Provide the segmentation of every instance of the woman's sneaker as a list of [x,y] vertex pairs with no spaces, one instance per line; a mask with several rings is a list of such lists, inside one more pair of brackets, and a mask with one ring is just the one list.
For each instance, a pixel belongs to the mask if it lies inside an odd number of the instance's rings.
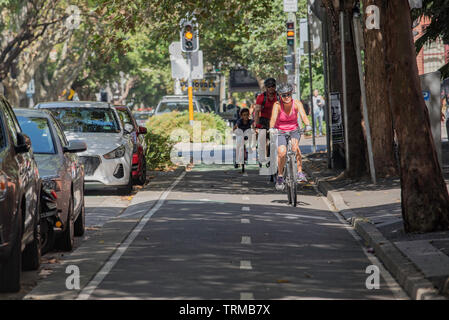
[[303,172],[298,172],[297,179],[298,182],[307,182],[307,178],[305,176]]
[[284,190],[284,178],[280,176],[277,177],[277,178],[276,187],[275,185],[276,189],[276,190],[280,191]]

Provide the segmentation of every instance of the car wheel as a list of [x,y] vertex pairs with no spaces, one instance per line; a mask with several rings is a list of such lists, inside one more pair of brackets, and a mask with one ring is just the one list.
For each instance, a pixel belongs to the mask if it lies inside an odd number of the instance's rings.
[[129,177],[128,182],[128,184],[120,189],[122,195],[130,195],[133,189],[133,185],[132,170],[130,169]]
[[74,224],[74,235],[77,236],[83,236],[85,232],[85,208],[84,197],[82,203],[80,212]]
[[[22,254],[22,258],[23,270],[36,270],[40,267],[41,252],[40,229],[40,225],[38,221],[36,221],[34,228],[33,233],[33,238],[32,242],[28,244]],[[36,217],[36,220],[40,218],[40,211],[38,208],[37,211],[38,213]]]
[[139,177],[138,184],[142,186],[145,184],[146,180],[147,171],[146,168],[146,160],[145,158],[143,159],[142,170],[141,175]]
[[55,234],[52,223],[51,223],[46,219],[41,221],[40,230],[41,253],[44,254],[51,251],[53,249],[55,241]]
[[66,251],[70,251],[73,249],[74,243],[74,221],[73,216],[74,212],[73,205],[73,197],[71,197],[69,201],[69,206],[66,224],[66,228],[62,235],[60,239],[58,239],[58,246],[61,250]]
[[18,292],[20,289],[21,263],[22,262],[21,251],[22,231],[22,227],[21,214],[19,214],[18,228],[17,232],[17,236],[13,245],[11,251],[10,255],[4,263],[0,263],[0,292]]

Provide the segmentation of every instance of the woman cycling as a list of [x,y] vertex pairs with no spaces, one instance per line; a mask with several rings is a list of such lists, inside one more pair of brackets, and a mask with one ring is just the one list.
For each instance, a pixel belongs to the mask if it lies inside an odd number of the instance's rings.
[[289,84],[281,84],[277,90],[277,91],[281,98],[280,100],[274,104],[270,124],[270,128],[274,128],[278,130],[278,176],[275,189],[282,190],[284,186],[283,172],[286,159],[287,147],[286,132],[291,133],[292,150],[296,153],[298,172],[297,178],[299,182],[306,181],[305,175],[302,171],[302,162],[301,153],[299,147],[300,134],[298,120],[298,114],[300,114],[302,121],[307,125],[306,130],[310,130],[310,123],[303,106],[301,102],[292,99],[293,86]]

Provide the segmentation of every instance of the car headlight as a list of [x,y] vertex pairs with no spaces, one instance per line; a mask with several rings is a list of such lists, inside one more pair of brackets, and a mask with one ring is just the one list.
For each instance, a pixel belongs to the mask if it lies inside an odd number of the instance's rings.
[[7,177],[0,171],[0,200],[1,200],[6,196],[8,185],[7,181]]
[[102,156],[106,159],[114,159],[123,157],[125,155],[125,151],[126,151],[125,145],[122,145],[114,150]]

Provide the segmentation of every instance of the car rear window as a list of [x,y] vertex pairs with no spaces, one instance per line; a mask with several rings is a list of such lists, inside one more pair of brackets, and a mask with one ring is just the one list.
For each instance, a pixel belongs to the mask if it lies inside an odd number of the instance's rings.
[[116,117],[112,109],[101,108],[71,107],[66,108],[48,108],[58,120],[59,120],[63,127],[64,131],[91,133],[120,133],[120,126]]
[[150,118],[151,114],[147,113],[140,113],[142,114],[137,113],[135,114],[134,115],[135,119],[138,120],[146,120]]
[[30,137],[33,150],[34,153],[39,154],[56,154],[54,142],[53,137],[50,130],[48,119],[38,117],[34,117],[16,116],[21,128],[24,133]]
[[178,112],[187,111],[189,110],[188,102],[185,103],[181,102],[162,102],[159,107],[157,111],[157,113],[166,113],[174,111],[180,111]]

